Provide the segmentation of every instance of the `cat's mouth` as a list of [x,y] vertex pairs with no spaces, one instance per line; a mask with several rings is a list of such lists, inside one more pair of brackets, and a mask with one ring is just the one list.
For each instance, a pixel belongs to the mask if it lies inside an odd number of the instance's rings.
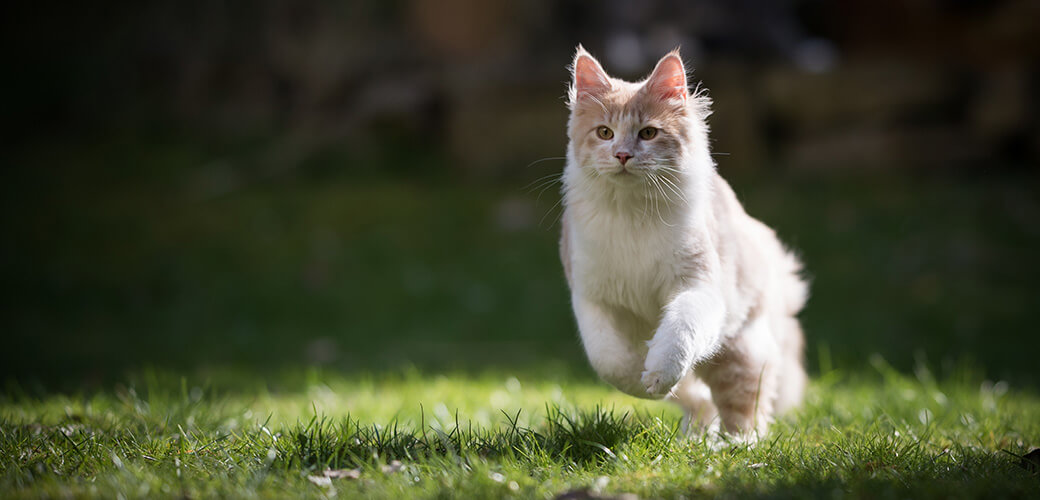
[[616,166],[618,167],[607,169],[598,169],[599,176],[609,183],[625,189],[637,189],[646,182],[645,170],[636,168]]
[[620,165],[613,168],[600,170],[610,178],[614,178],[619,180],[632,181],[639,179],[645,176],[646,169],[632,166],[622,166]]

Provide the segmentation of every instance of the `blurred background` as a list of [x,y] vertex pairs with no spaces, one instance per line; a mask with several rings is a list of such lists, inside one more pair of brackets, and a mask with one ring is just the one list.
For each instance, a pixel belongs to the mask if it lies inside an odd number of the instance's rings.
[[413,366],[429,371],[509,369],[592,377],[579,345],[556,249],[559,189],[567,114],[563,98],[574,47],[581,42],[617,77],[643,77],[662,54],[677,46],[716,103],[710,122],[719,171],[730,181],[750,213],[768,223],[803,256],[814,294],[803,315],[811,371],[858,370],[881,358],[905,372],[924,366],[945,375],[967,368],[983,376],[1036,387],[1040,266],[1040,2],[963,0],[506,2],[481,0],[231,1],[141,0],[98,4],[5,6],[0,17],[4,74],[0,82],[0,124],[3,134],[0,205],[0,377],[10,389],[49,391],[96,387],[148,367],[202,374],[231,369],[263,378],[302,367],[377,373]]

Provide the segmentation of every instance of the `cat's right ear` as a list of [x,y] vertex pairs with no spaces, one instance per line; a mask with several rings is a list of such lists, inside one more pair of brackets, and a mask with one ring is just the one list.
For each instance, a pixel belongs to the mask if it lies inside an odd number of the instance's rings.
[[575,106],[579,100],[590,97],[597,98],[611,89],[609,78],[596,59],[589,54],[580,44],[577,49],[572,68],[572,85],[570,91],[570,103],[571,107]]

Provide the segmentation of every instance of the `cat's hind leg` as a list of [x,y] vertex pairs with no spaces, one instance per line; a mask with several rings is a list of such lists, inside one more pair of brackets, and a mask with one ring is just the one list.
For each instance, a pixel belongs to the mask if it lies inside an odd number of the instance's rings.
[[743,440],[752,441],[764,436],[773,417],[780,364],[779,349],[766,321],[758,319],[752,321],[736,336],[728,340],[718,354],[697,367],[697,374],[702,377],[710,388],[713,401],[719,413],[722,430],[728,434],[737,435]]
[[707,384],[701,380],[691,371],[677,384],[669,395],[669,399],[674,401],[684,410],[685,415],[682,421],[682,430],[685,435],[695,435],[702,434],[718,426],[718,412],[712,400],[711,391]]

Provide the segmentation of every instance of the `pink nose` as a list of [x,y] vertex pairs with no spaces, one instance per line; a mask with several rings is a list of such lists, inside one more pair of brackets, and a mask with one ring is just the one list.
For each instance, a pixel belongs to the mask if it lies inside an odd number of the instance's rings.
[[625,165],[628,160],[632,158],[632,156],[630,153],[622,151],[623,152],[616,152],[615,157],[619,160],[622,165]]

